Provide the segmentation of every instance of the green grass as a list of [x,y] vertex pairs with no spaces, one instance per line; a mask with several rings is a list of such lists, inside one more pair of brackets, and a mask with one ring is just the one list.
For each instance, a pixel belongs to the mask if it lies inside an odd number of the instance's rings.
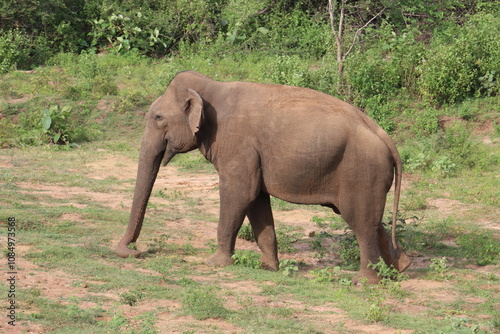
[[[6,116],[0,122],[0,201],[0,237],[5,235],[7,217],[16,217],[19,271],[35,282],[28,288],[19,284],[19,324],[38,326],[48,333],[157,333],[166,328],[186,333],[254,332],[269,333],[323,333],[326,325],[331,333],[356,333],[360,326],[378,326],[395,331],[412,330],[416,333],[500,332],[498,285],[500,278],[499,244],[498,223],[498,132],[456,131],[457,140],[446,138],[446,132],[426,126],[430,112],[423,112],[427,104],[413,104],[413,112],[422,112],[417,123],[416,115],[399,115],[395,135],[407,168],[397,238],[415,261],[408,271],[409,279],[400,283],[389,281],[384,285],[356,287],[346,284],[354,276],[359,254],[353,237],[342,220],[326,208],[292,204],[273,198],[282,268],[278,273],[258,269],[260,253],[254,243],[237,239],[238,265],[222,268],[208,267],[203,260],[213,252],[218,216],[217,186],[211,184],[200,191],[186,184],[171,188],[155,186],[137,248],[146,252],[141,258],[120,259],[112,250],[125,231],[134,188],[136,163],[143,124],[143,114],[157,95],[162,93],[171,77],[180,69],[194,68],[223,80],[242,79],[262,82],[268,80],[259,72],[264,63],[252,65],[256,58],[240,56],[236,72],[229,58],[213,59],[211,65],[200,56],[158,63],[113,55],[91,57],[62,55],[50,66],[31,74],[14,72],[2,76],[0,112]],[[29,129],[11,121],[24,115],[38,115],[53,105],[70,106],[75,118],[86,124],[97,124],[98,140],[83,141],[72,147],[44,142],[36,147],[19,140]],[[484,98],[433,111],[438,115],[461,116],[472,129],[497,121],[492,110],[498,110],[498,99]],[[169,167],[172,173],[217,176],[214,168],[197,152],[177,156]],[[468,157],[447,161],[434,154],[433,147],[444,154],[460,153],[459,147],[474,148],[474,156],[480,163],[469,164]],[[310,214],[310,221],[296,220],[293,213]],[[414,131],[414,123],[423,131],[436,131],[426,137]],[[61,289],[55,296],[50,294],[51,282]],[[389,195],[386,216],[390,217],[393,197]],[[29,97],[24,103],[11,100]]]

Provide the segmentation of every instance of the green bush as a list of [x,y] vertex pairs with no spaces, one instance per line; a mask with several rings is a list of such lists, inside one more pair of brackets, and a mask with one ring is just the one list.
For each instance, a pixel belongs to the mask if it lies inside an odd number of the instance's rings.
[[387,102],[387,97],[379,94],[368,98],[364,101],[365,108],[368,115],[373,119],[390,135],[395,129],[396,125],[393,119],[396,114],[397,110],[396,106],[391,102]]
[[415,41],[418,33],[408,29],[398,32],[389,22],[384,22],[376,29],[368,29],[364,41],[364,46],[348,57],[345,63],[345,71],[348,82],[351,86],[351,93],[358,104],[363,106],[369,103],[368,99],[376,97],[382,103],[403,91],[412,91],[418,77],[416,69],[421,62],[423,46]]
[[335,267],[328,266],[328,267],[322,269],[316,268],[308,272],[312,275],[311,281],[315,282],[324,283],[322,282],[329,283],[336,281],[341,284],[347,286],[351,284],[351,280],[346,278],[347,277],[342,277],[341,268],[337,266]]
[[446,176],[451,176],[455,175],[462,170],[483,169],[495,163],[496,163],[495,157],[488,153],[487,147],[472,136],[472,130],[465,122],[457,121],[443,131],[440,130],[434,134],[421,137],[410,145],[401,147],[400,154],[406,171],[425,171],[437,173]]
[[250,224],[243,224],[238,233],[238,237],[245,240],[250,241],[255,241],[255,238],[253,230]]
[[16,1],[5,1],[1,2],[0,19],[0,35],[9,33],[14,26],[16,34],[24,37],[20,48],[21,58],[17,60],[18,67],[22,69],[29,69],[44,64],[46,60],[58,52],[78,52],[86,46],[85,40],[87,32],[87,22],[86,1],[50,0],[39,1],[20,0]]
[[280,261],[279,266],[279,270],[281,271],[284,276],[291,277],[298,273],[299,267],[300,264],[295,260],[294,260],[285,259]]
[[309,76],[309,82],[306,87],[314,89],[333,96],[339,96],[339,92],[341,91],[339,84],[340,84],[340,78],[339,78],[336,66],[336,62],[328,57],[323,57],[320,63],[316,63],[311,65],[309,69],[308,78]]
[[13,124],[11,120],[1,120],[6,124],[5,133],[0,132],[0,139],[3,145],[12,146],[35,146],[48,143],[55,144],[69,144],[91,140],[98,136],[100,132],[99,125],[90,125],[82,121],[85,117],[82,112],[73,113],[71,107],[67,106],[61,107],[54,105],[50,107],[42,110],[33,110],[24,112],[20,114],[18,124]]
[[267,34],[269,30],[262,26],[261,18],[255,15],[258,11],[266,6],[266,1],[252,1],[230,0],[221,9],[220,20],[220,29],[218,39],[218,43],[226,46],[237,46],[241,48],[251,48],[256,47],[259,43],[259,38]]
[[308,85],[309,81],[308,64],[302,59],[296,55],[291,56],[285,55],[278,55],[275,61],[272,65],[271,69],[268,73],[270,78],[273,83],[285,85],[298,86],[304,87]]
[[420,68],[421,75],[419,84],[421,93],[426,97],[439,104],[453,103],[462,101],[471,96],[490,96],[498,94],[500,87],[499,83],[500,73],[500,42],[497,35],[500,28],[500,18],[490,14],[479,13],[470,17],[465,24],[461,27],[455,25],[435,34],[430,47]]
[[432,108],[427,108],[421,111],[414,111],[411,115],[414,121],[410,130],[413,133],[420,137],[424,137],[437,132],[439,128],[439,121],[438,117],[437,110]]
[[366,100],[373,97],[383,98],[384,102],[389,97],[395,94],[400,84],[396,71],[391,59],[383,56],[380,49],[376,48],[372,48],[363,52],[360,52],[350,58],[346,63],[345,70],[348,81],[351,86],[351,90],[355,100],[363,106]]
[[11,30],[4,32],[0,31],[0,74],[5,73],[19,65],[25,64],[29,55],[29,40],[27,36],[23,33],[18,30]]
[[100,7],[98,16],[91,19],[92,26],[88,36],[92,37],[89,42],[90,46],[99,49],[109,49],[116,52],[126,52],[134,49],[143,54],[155,56],[163,56],[174,50],[176,50],[181,42],[200,43],[216,36],[216,32],[213,20],[217,20],[217,3],[210,1],[193,1],[187,0],[165,1],[128,1],[113,2],[109,5],[104,4]]
[[266,22],[266,27],[270,30],[266,37],[269,43],[263,47],[274,49],[277,51],[289,50],[297,54],[302,54],[306,53],[309,57],[316,58],[323,56],[332,50],[333,44],[333,36],[328,21],[317,14],[316,15],[296,9],[289,12],[275,12],[271,14],[268,22]]
[[401,273],[392,265],[388,266],[385,262],[382,257],[379,257],[379,261],[375,264],[371,263],[368,264],[368,267],[377,271],[377,276],[382,278],[381,283],[386,285],[390,283],[391,281],[395,281],[400,282],[408,279],[408,275]]
[[453,277],[452,276],[452,275],[447,272],[450,270],[451,264],[448,264],[448,260],[445,256],[441,258],[435,258],[431,259],[431,263],[429,266],[429,276],[435,279],[440,280],[447,280]]
[[11,30],[5,31],[0,30],[0,74],[5,73],[13,69],[25,70],[44,63],[49,57],[53,55],[55,51],[51,47],[50,42],[42,36],[33,37],[18,29]]
[[143,14],[138,11],[131,15],[113,14],[105,18],[96,19],[92,20],[92,29],[89,36],[92,36],[91,47],[97,47],[100,49],[109,48],[119,52],[129,51],[133,48],[139,49],[144,52],[153,51],[157,45],[164,49],[168,46],[160,38],[160,29],[155,28],[144,30],[139,26],[144,26],[142,20]]

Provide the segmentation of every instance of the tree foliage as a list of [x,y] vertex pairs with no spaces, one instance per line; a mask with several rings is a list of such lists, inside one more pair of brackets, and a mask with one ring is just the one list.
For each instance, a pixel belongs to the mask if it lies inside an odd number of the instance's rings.
[[[29,69],[45,63],[56,54],[62,52],[126,53],[132,52],[152,57],[169,57],[185,50],[219,56],[235,52],[249,52],[278,55],[276,68],[291,63],[300,63],[305,56],[311,61],[331,62],[337,73],[328,68],[322,71],[336,77],[328,81],[335,87],[321,87],[325,92],[341,94],[351,100],[359,100],[361,105],[369,105],[371,100],[381,102],[404,91],[440,104],[457,102],[472,96],[490,96],[499,94],[499,42],[494,33],[499,31],[500,4],[493,0],[332,0],[328,1],[310,0],[138,0],[0,0],[0,73],[14,68]],[[296,79],[281,78],[279,82],[290,82],[310,86],[315,74],[299,66],[299,73],[289,74]],[[280,78],[281,74],[269,74],[270,78]]]

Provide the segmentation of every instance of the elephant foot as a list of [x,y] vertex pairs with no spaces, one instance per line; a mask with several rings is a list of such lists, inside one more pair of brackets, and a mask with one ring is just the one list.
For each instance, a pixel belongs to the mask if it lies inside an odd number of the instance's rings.
[[268,257],[262,256],[260,260],[261,262],[261,267],[264,269],[274,271],[278,271],[279,269],[279,262],[277,258],[275,259],[269,259]]
[[397,263],[396,268],[399,272],[403,272],[405,270],[409,267],[411,263],[411,259],[405,253],[401,253],[399,256]]
[[362,284],[374,285],[378,284],[381,280],[381,277],[377,276],[377,272],[373,270],[367,269],[365,270],[361,270],[356,274],[352,280],[352,284],[355,285],[364,285]]
[[226,266],[231,265],[234,263],[234,259],[228,253],[224,253],[217,251],[216,253],[207,258],[206,263],[213,266],[223,267]]
[[139,257],[143,252],[127,248],[127,245],[123,244],[118,244],[115,250],[118,256],[123,257],[121,258],[135,257]]

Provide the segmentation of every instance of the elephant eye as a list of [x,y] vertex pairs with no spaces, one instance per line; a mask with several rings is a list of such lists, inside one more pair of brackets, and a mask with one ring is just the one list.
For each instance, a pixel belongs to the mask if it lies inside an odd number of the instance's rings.
[[158,121],[162,119],[163,117],[160,115],[155,115],[154,118],[157,122]]

